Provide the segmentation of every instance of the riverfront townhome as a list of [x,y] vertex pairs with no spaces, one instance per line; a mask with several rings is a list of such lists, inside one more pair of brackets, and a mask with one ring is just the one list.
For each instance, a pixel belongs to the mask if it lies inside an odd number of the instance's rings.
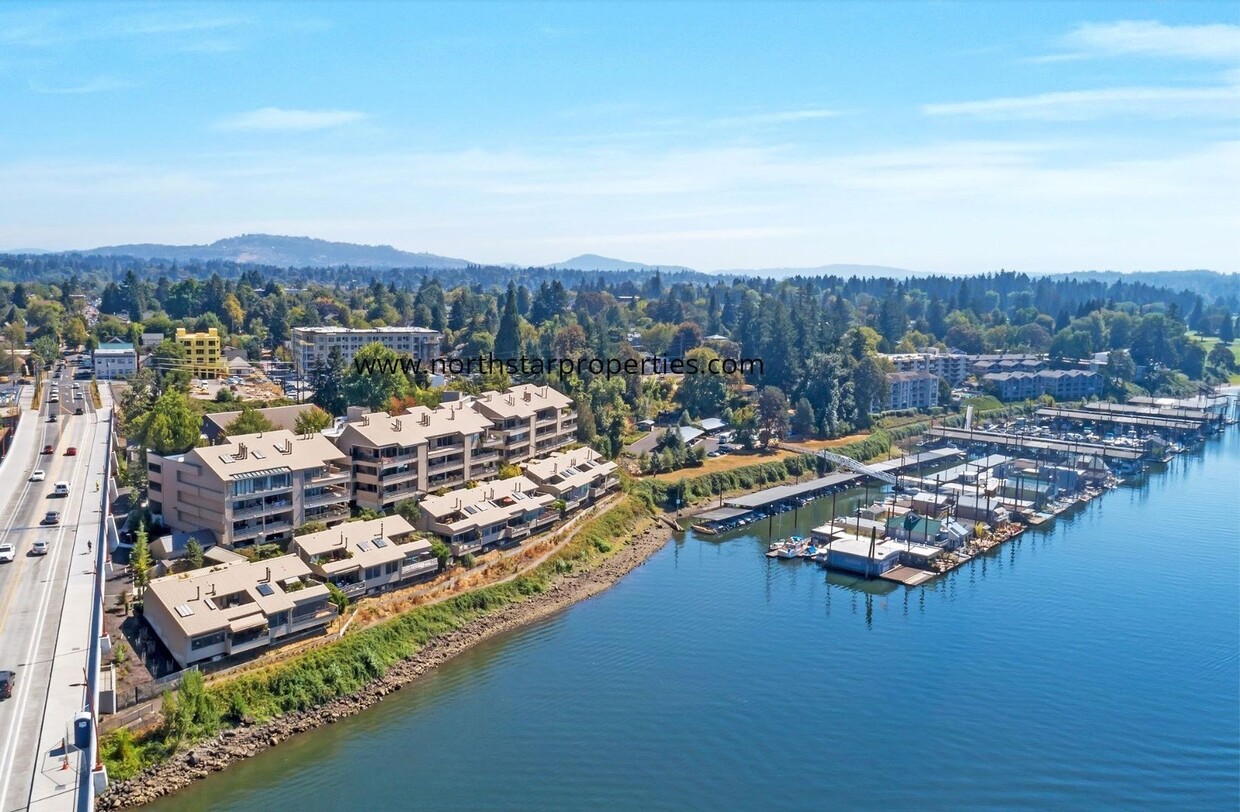
[[358,507],[389,511],[402,502],[442,488],[456,487],[472,480],[490,479],[498,473],[501,437],[491,430],[491,422],[462,400],[435,408],[416,407],[398,416],[351,407],[345,423],[339,429],[334,442],[349,459],[354,479],[354,501]]
[[585,504],[591,503],[609,491],[619,487],[619,481],[616,463],[604,460],[593,448],[583,447],[551,455],[545,458],[525,463],[523,467],[526,475],[540,490],[564,501],[567,511],[573,511]]
[[366,521],[345,523],[335,528],[294,538],[289,549],[309,566],[315,580],[333,584],[351,598],[399,586],[419,577],[435,574],[438,569],[438,560],[432,555],[430,542],[416,536],[413,526],[400,515]]
[[284,542],[292,538],[292,530],[308,522],[322,522],[330,526],[348,519],[351,479],[347,456],[322,434],[299,436],[284,430],[226,438],[225,444],[195,448],[180,455],[159,456],[148,451],[148,474],[151,509],[171,529],[184,531],[211,530],[222,545],[229,547],[245,545]]
[[515,463],[552,452],[573,442],[577,426],[577,416],[572,399],[550,387],[524,384],[499,392],[489,392],[478,395],[472,402],[476,410],[491,421],[502,438],[501,452],[506,462]]
[[539,491],[532,481],[523,476],[481,484],[473,488],[461,488],[440,496],[429,496],[420,503],[419,527],[438,536],[449,545],[454,556],[476,553],[491,548],[515,544],[534,533],[540,532],[550,526],[560,513],[552,507],[555,500],[553,495]]
[[203,661],[252,651],[287,637],[319,630],[339,614],[330,602],[327,586],[312,582],[310,567],[293,554],[256,562],[236,561],[152,580],[146,590],[143,603],[145,619],[182,668]]

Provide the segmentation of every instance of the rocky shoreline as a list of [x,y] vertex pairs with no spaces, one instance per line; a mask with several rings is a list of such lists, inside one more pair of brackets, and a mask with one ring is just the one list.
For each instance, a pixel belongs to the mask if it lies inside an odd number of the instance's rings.
[[291,713],[268,722],[229,729],[193,745],[163,763],[154,766],[128,780],[112,784],[96,804],[96,810],[119,810],[137,807],[182,790],[194,782],[226,768],[229,764],[252,756],[295,735],[345,718],[372,706],[468,648],[495,635],[521,627],[602,592],[645,561],[669,541],[669,527],[658,521],[638,534],[622,548],[589,571],[560,575],[547,591],[477,619],[450,634],[432,640],[414,656],[393,666],[386,675],[355,694],[338,698],[316,708]]

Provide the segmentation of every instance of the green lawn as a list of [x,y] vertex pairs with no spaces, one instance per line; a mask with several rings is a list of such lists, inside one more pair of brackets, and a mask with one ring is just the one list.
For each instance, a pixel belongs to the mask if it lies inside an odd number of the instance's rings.
[[[1214,345],[1218,343],[1219,338],[1210,336],[1202,336],[1194,332],[1190,331],[1187,336],[1198,341],[1208,353],[1213,349]],[[1240,366],[1240,342],[1233,341],[1230,348],[1238,366]],[[1240,383],[1240,373],[1230,375],[1230,383],[1236,384]]]

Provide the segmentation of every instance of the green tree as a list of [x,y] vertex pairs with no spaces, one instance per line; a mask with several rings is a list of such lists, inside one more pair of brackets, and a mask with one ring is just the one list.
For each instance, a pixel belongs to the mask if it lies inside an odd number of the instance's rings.
[[716,416],[721,413],[727,401],[729,380],[726,376],[709,372],[710,364],[719,362],[720,357],[714,350],[707,348],[697,348],[689,351],[686,357],[686,366],[695,361],[700,372],[685,375],[678,393],[679,400],[686,410],[700,418]]
[[787,434],[789,429],[789,406],[787,398],[779,387],[767,386],[760,391],[758,402],[759,434],[762,445],[767,446],[773,440],[777,442]]
[[331,426],[333,421],[332,415],[315,404],[299,413],[295,421],[294,429],[297,434],[302,435],[315,434]]
[[803,438],[808,438],[814,434],[816,424],[815,413],[811,403],[807,398],[803,397],[797,401],[796,409],[791,422],[791,429],[794,434]]
[[421,511],[417,503],[411,499],[407,499],[398,503],[395,507],[396,514],[402,517],[412,525],[416,527],[421,515]]
[[339,347],[332,347],[326,359],[317,358],[310,376],[310,383],[314,392],[313,403],[330,415],[341,415],[345,413],[348,403],[345,390],[346,365]]
[[196,538],[192,537],[187,541],[186,550],[186,558],[192,568],[196,569],[201,568],[204,564],[204,551],[202,546]]
[[249,405],[244,405],[239,416],[227,425],[224,432],[226,436],[236,436],[275,431],[276,427],[270,420],[257,409]]
[[343,392],[346,403],[366,406],[372,410],[379,410],[393,398],[412,397],[417,389],[401,366],[401,361],[406,357],[376,342],[363,347],[355,356],[353,365],[343,376]]
[[135,540],[130,552],[130,565],[134,584],[138,589],[141,597],[150,579],[149,572],[152,565],[152,561],[149,548],[147,531],[145,523],[140,523],[135,533]]
[[495,354],[497,358],[507,359],[516,358],[520,351],[520,318],[517,305],[516,284],[510,281],[506,292],[503,310],[500,321],[499,328],[495,335]]
[[149,449],[162,456],[186,451],[195,446],[199,440],[201,420],[192,409],[186,395],[176,390],[168,390],[158,397],[149,410],[135,421],[134,436],[142,448]]
[[61,355],[59,343],[55,335],[43,335],[33,341],[31,347],[31,355],[35,357],[44,369],[52,366]]
[[440,570],[446,568],[452,556],[450,547],[439,538],[433,536],[430,540],[432,555],[438,560]]
[[346,611],[350,605],[350,601],[347,595],[334,584],[329,581],[325,584],[329,593],[329,602],[336,606],[341,615]]

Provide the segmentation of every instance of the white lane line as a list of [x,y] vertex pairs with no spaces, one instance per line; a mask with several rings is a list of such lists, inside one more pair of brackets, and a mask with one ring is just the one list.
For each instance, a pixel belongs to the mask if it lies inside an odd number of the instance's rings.
[[[5,802],[12,777],[12,763],[15,759],[14,740],[23,711],[28,709],[26,698],[33,680],[26,674],[19,684],[17,700],[18,713],[13,714],[5,740],[3,759],[0,763],[0,803]],[[56,577],[48,577],[44,583],[39,600],[33,632],[23,663],[27,665],[29,670],[33,670],[36,651],[42,637],[42,632],[50,602],[50,595]],[[62,525],[58,534],[54,554],[58,563],[64,545],[62,538],[69,525]],[[75,461],[72,481],[76,483],[83,473],[84,466],[78,465]],[[54,562],[51,568],[54,572],[58,564]],[[50,691],[50,669],[48,690]],[[82,504],[79,499],[79,513]]]

